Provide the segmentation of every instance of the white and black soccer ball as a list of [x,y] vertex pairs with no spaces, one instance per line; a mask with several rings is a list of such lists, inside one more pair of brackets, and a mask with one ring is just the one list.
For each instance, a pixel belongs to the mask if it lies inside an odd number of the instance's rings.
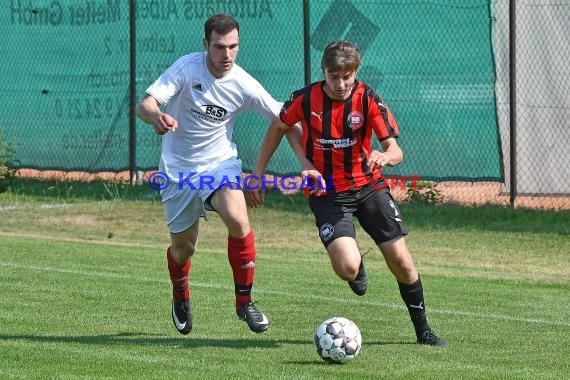
[[346,318],[340,317],[335,317],[326,320],[320,324],[316,330],[314,337],[314,343],[318,354],[322,359],[328,363],[345,363],[354,359],[360,352],[362,341],[360,330],[354,322]]

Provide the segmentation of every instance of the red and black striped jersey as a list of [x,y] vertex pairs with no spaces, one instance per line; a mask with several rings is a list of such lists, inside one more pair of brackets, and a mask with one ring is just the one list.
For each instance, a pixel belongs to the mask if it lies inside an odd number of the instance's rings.
[[367,164],[371,151],[371,138],[373,130],[380,141],[398,136],[398,126],[390,110],[374,90],[362,82],[356,81],[352,94],[348,99],[340,101],[330,99],[322,89],[326,81],[319,81],[292,93],[281,109],[280,118],[289,127],[301,121],[303,133],[302,141],[306,157],[324,177],[329,192],[338,192],[350,189],[357,189],[381,178],[381,170],[376,170],[373,174],[369,169]]

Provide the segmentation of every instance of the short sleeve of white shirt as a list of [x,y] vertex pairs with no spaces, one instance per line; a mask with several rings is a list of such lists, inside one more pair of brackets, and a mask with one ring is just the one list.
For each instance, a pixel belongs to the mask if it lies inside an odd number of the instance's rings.
[[162,138],[162,148],[159,169],[167,174],[172,181],[176,182],[180,177],[192,172],[201,173],[232,157],[237,157],[237,149],[233,139],[233,129],[236,116],[247,109],[252,109],[269,121],[277,117],[281,108],[281,103],[276,101],[257,80],[235,63],[229,74],[221,78],[214,78],[207,69],[205,52],[198,52],[181,57],[170,67],[145,91],[166,107],[166,112],[178,121],[178,129],[174,132],[168,132]]

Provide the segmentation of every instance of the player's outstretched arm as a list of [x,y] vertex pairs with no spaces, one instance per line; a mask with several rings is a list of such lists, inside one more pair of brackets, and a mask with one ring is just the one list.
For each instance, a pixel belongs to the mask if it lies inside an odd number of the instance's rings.
[[303,179],[307,178],[314,184],[315,189],[311,190],[310,194],[318,196],[326,193],[326,183],[322,175],[306,157],[302,144],[302,127],[297,123],[286,132],[286,136],[291,147],[301,164],[301,176]]
[[265,192],[260,183],[268,163],[275,152],[286,132],[290,127],[285,124],[277,117],[271,123],[266,133],[262,142],[259,154],[258,159],[246,187],[248,196],[248,202],[251,207],[255,208],[263,204]]
[[295,125],[288,129],[285,135],[291,148],[296,156],[303,166],[305,160],[306,161],[304,149],[302,145],[302,129],[299,124],[295,124]]
[[391,167],[399,164],[403,159],[403,153],[397,142],[395,138],[389,138],[382,141],[381,144],[383,152],[373,150],[368,159],[369,168],[373,171],[386,165]]

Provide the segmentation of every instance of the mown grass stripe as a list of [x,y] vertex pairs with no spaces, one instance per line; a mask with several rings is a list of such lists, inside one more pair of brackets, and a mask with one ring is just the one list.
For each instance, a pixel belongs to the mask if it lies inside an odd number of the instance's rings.
[[[51,267],[43,267],[10,263],[0,263],[0,267],[37,271],[65,273],[83,276],[87,276],[113,278],[155,283],[168,283],[168,279],[163,279],[124,275],[110,272],[103,272],[81,271]],[[501,320],[534,324],[539,324],[570,327],[570,323],[568,322],[529,318],[522,318],[498,314],[480,313],[457,310],[442,309],[430,307],[429,312],[433,313],[457,316],[465,316],[483,319],[488,319]],[[404,309],[403,305],[397,304],[377,302],[370,300],[357,300],[318,295],[304,294],[297,294],[288,292],[263,289],[254,291],[257,293],[262,294],[276,295],[288,298],[295,297],[300,299],[309,300],[329,301],[334,303],[355,304],[363,304],[375,307],[382,307],[390,309]],[[193,281],[191,286],[196,287],[227,290],[232,287],[218,284]]]

